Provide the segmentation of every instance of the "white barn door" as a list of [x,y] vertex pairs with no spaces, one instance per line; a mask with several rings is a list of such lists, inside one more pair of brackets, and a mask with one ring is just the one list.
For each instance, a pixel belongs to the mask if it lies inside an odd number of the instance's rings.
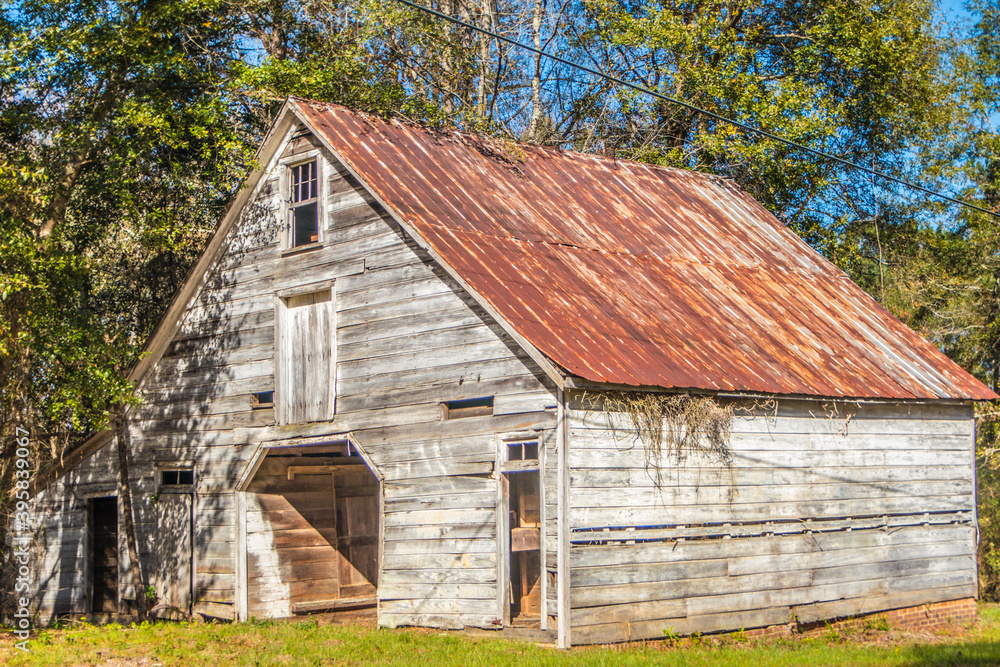
[[287,424],[329,420],[334,414],[335,330],[335,316],[331,288],[278,299],[276,374],[276,416],[279,423]]

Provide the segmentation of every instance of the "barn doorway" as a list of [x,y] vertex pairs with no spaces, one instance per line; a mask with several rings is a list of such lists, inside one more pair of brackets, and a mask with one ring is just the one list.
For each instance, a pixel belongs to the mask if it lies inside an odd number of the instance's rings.
[[538,440],[506,440],[501,438],[500,448],[499,549],[498,573],[499,581],[499,613],[505,625],[528,627],[541,627],[545,581],[542,577],[543,554],[541,528],[543,521],[541,500],[540,451]]
[[179,469],[172,467],[158,468],[157,499],[153,507],[157,535],[153,549],[155,556],[149,575],[149,583],[155,595],[155,607],[159,613],[169,617],[175,612],[189,613],[192,605],[194,582],[193,528],[194,524],[194,470],[190,467]]
[[504,473],[507,501],[508,526],[509,620],[512,624],[533,624],[541,618],[541,577],[540,540],[541,519],[540,515],[539,472],[534,470],[509,473]]
[[91,539],[90,550],[91,580],[91,613],[118,613],[119,571],[118,512],[117,497],[92,498],[89,504],[89,523]]
[[247,613],[249,617],[270,618],[317,612],[370,609],[374,612],[378,582],[380,518],[380,482],[350,441],[341,441],[317,445],[270,448],[247,488],[246,527],[247,568]]

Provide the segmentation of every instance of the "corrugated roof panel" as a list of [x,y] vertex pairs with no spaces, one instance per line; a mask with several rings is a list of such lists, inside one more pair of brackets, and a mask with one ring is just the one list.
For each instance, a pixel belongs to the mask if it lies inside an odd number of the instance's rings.
[[528,145],[507,145],[469,134],[434,131],[398,121],[387,122],[333,105],[293,100],[296,107],[374,192],[522,336],[571,375],[614,384],[858,398],[992,399],[994,394],[890,314],[743,191],[731,183],[703,174]]

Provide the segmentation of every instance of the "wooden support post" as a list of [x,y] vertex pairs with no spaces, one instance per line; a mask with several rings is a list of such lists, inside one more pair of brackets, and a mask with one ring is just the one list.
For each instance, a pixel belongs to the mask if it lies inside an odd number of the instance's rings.
[[557,642],[559,648],[567,649],[571,647],[570,626],[570,561],[569,556],[570,540],[569,510],[570,492],[570,476],[568,451],[569,441],[566,398],[564,389],[557,389],[557,447],[558,475],[558,512],[557,529],[558,533],[557,568]]
[[248,565],[247,542],[247,491],[239,489],[235,492],[236,520],[236,568],[235,576],[236,598],[236,612],[235,616],[237,621],[246,621],[248,617]]
[[539,508],[540,542],[539,549],[541,610],[540,617],[540,628],[548,631],[548,587],[547,552],[545,536],[549,518],[546,511],[546,492],[545,481],[546,475],[547,437],[539,433]]
[[[972,534],[972,554],[978,554],[980,532],[978,522],[978,477],[976,467],[976,427],[975,410],[972,404],[969,404],[971,427],[971,432],[969,449],[970,453],[970,469],[969,474],[973,482],[971,510],[972,514],[972,524],[975,528]],[[978,559],[973,557],[972,561],[974,570],[973,583],[973,597],[978,601],[980,595],[979,584]]]

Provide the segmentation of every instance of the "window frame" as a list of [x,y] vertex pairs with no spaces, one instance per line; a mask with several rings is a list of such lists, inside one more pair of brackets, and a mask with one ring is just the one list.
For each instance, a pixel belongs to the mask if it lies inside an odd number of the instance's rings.
[[[180,493],[185,494],[193,493],[198,480],[193,461],[165,461],[156,463],[156,476],[155,481],[158,494],[171,493]],[[163,481],[163,475],[168,472],[190,472],[192,476],[192,482],[189,484],[168,484]]]
[[[498,434],[495,439],[496,455],[496,469],[502,473],[508,473],[538,471],[544,469],[544,452],[546,437],[544,433],[539,431],[528,431],[524,432],[513,432]],[[509,459],[511,446],[526,445],[535,445],[537,459]]]
[[[300,154],[284,158],[278,161],[279,177],[279,194],[281,205],[280,247],[283,255],[289,255],[321,247],[326,241],[326,226],[328,189],[326,163],[320,149],[316,148]],[[293,245],[294,237],[293,221],[294,207],[291,201],[292,169],[314,161],[316,165],[317,191],[316,201],[317,209],[317,241],[295,246]]]

